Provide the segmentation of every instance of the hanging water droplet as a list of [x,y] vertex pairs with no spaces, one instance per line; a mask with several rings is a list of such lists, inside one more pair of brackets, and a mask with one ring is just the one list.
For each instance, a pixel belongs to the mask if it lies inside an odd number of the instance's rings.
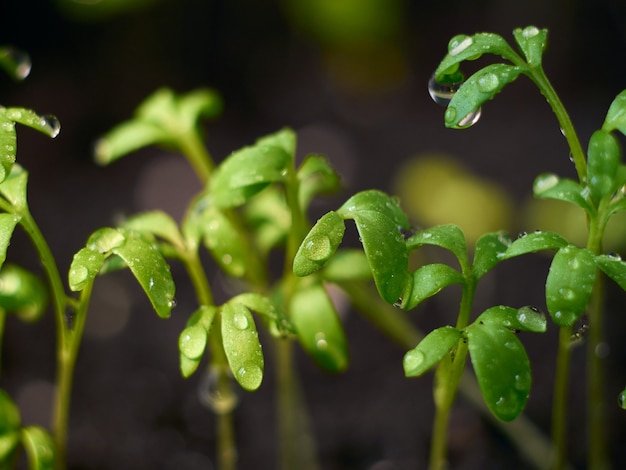
[[626,388],[619,394],[618,399],[618,406],[623,409],[626,409]]
[[462,84],[462,82],[442,83],[437,82],[434,73],[429,80],[428,85],[428,91],[432,100],[436,103],[443,106],[447,106]]
[[177,302],[175,298],[171,298],[167,303],[168,307],[173,308],[175,308],[177,306]]
[[477,86],[480,91],[484,93],[488,93],[492,92],[498,88],[499,84],[499,79],[496,74],[491,73],[487,73],[478,78]]
[[459,54],[465,50],[473,44],[472,38],[466,35],[457,35],[451,39],[448,45],[448,54],[451,56],[455,56]]
[[527,232],[523,231],[519,233],[517,238],[520,239],[525,237],[529,234]]
[[241,330],[244,330],[248,328],[249,324],[248,317],[244,314],[239,312],[234,315],[233,320],[235,327]]
[[480,118],[482,112],[480,107],[478,109],[467,114],[464,118],[460,120],[456,126],[458,128],[467,128],[472,126],[478,122]]
[[30,73],[32,66],[31,58],[26,52],[11,46],[0,48],[0,63],[1,61],[16,80],[24,80]]
[[622,259],[620,254],[615,252],[610,252],[612,253],[607,254],[607,257],[611,258],[612,260],[621,261],[621,259]]
[[533,26],[529,26],[525,28],[524,28],[522,32],[522,35],[527,39],[535,36],[539,34],[539,30],[537,27]]
[[216,367],[210,367],[200,382],[198,388],[198,396],[200,403],[210,410],[217,414],[224,414],[233,410],[236,406],[238,402],[238,397],[233,391],[232,384],[228,383],[233,381],[224,371]]
[[330,240],[328,236],[324,235],[319,235],[311,237],[307,240],[304,246],[304,253],[309,260],[320,261],[327,259],[332,253],[332,245]]
[[316,348],[323,351],[327,349],[328,347],[328,343],[326,339],[326,335],[322,332],[319,332],[315,334],[315,340]]
[[48,115],[41,117],[40,122],[41,127],[47,132],[50,137],[55,138],[60,133],[61,127],[60,121],[56,117],[52,115]]

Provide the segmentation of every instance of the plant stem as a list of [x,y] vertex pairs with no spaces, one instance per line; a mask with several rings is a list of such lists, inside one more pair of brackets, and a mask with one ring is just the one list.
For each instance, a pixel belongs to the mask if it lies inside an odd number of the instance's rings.
[[563,327],[559,329],[559,334],[553,402],[552,411],[552,439],[555,446],[555,470],[560,470],[564,469],[566,465],[567,443],[567,399],[568,391],[571,351],[571,344],[572,328],[568,327]]
[[206,148],[204,143],[195,129],[182,135],[181,135],[178,142],[180,150],[185,156],[191,165],[202,184],[206,184],[213,170],[214,165],[211,157]]

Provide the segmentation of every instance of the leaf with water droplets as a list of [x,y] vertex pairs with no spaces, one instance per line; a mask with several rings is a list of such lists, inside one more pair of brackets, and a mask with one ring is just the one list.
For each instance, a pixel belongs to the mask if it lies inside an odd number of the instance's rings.
[[626,136],[626,90],[624,90],[615,97],[608,110],[602,129],[608,132],[612,132],[613,130],[617,130]]
[[60,123],[56,117],[51,115],[40,115],[30,109],[22,108],[0,108],[0,112],[4,114],[4,116],[14,122],[27,126],[54,138],[59,134],[61,127]]
[[553,232],[539,230],[529,233],[525,233],[510,244],[506,251],[499,256],[501,260],[509,259],[515,257],[544,250],[557,250],[568,245],[568,241],[558,234]]
[[510,421],[516,418],[523,410],[529,395],[531,384],[530,362],[523,346],[515,334],[507,328],[492,324],[475,322],[466,328],[470,358],[483,396],[489,408],[495,416],[504,421]]
[[518,56],[505,40],[499,35],[492,33],[479,33],[472,36],[460,35],[453,37],[448,44],[448,53],[436,69],[435,75],[438,80],[444,79],[450,70],[455,70],[462,61],[476,59],[485,54],[494,54],[514,62]]
[[230,301],[223,305],[221,313],[221,330],[224,350],[230,367],[236,380],[245,390],[252,391],[258,389],[263,379],[264,361],[261,345],[258,338],[258,333],[252,315],[246,306],[238,302]]
[[68,275],[69,286],[72,291],[81,291],[96,277],[104,265],[105,259],[104,254],[100,252],[87,247],[84,247],[75,254],[71,263]]
[[293,326],[282,310],[268,297],[254,292],[247,292],[238,295],[232,298],[230,302],[237,302],[243,304],[249,309],[259,314],[261,319],[266,323],[270,332],[276,337],[281,337],[288,333],[295,333]]
[[11,171],[11,169],[15,162],[17,149],[17,141],[14,121],[8,118],[5,113],[0,113],[0,182],[4,180]]
[[305,237],[300,246],[294,258],[293,265],[293,272],[298,276],[306,276],[320,269],[332,256],[341,242],[345,231],[345,223],[343,218],[335,211],[330,211],[320,218]]
[[406,240],[406,244],[409,251],[414,250],[423,245],[432,245],[441,247],[450,251],[455,255],[461,265],[464,266],[468,264],[468,260],[467,247],[464,233],[458,226],[451,224],[446,224],[433,227],[421,231],[411,236]]
[[5,263],[7,250],[15,228],[20,221],[21,217],[15,214],[2,213],[0,216],[0,267]]
[[405,354],[403,361],[403,365],[405,376],[410,377],[416,377],[422,375],[433,367],[455,347],[462,336],[459,330],[450,326],[445,326],[431,331],[416,347]]
[[504,64],[492,64],[485,67],[468,78],[453,96],[448,106],[445,116],[445,123],[446,127],[455,128],[464,128],[475,123],[473,122],[468,122],[466,118],[471,115],[479,111],[484,103],[491,99],[507,85],[517,79],[522,70],[520,67]]
[[192,360],[198,360],[203,354],[205,350],[208,336],[207,331],[201,324],[196,324],[191,326],[187,326],[181,333],[179,337],[178,345],[180,353]]
[[23,80],[29,75],[32,67],[30,56],[25,52],[12,46],[4,46],[0,48],[0,67],[4,69],[14,80]]
[[217,309],[213,306],[202,305],[192,314],[188,320],[185,328],[179,337],[179,365],[181,373],[184,378],[190,377],[197,369],[200,364],[203,353],[206,347],[207,339],[217,313]]
[[554,199],[568,202],[580,207],[588,213],[593,214],[594,210],[585,197],[585,193],[583,187],[578,183],[573,180],[566,178],[561,178],[552,173],[543,173],[536,178],[533,185],[533,190],[535,197],[546,199]]
[[234,222],[226,213],[221,211],[214,206],[209,206],[203,212],[200,217],[200,231],[205,246],[211,254],[213,258],[219,265],[223,271],[232,276],[240,278],[246,274],[251,257],[255,255],[249,252],[249,241],[246,239],[245,232],[236,226]]
[[622,289],[626,291],[626,264],[619,256],[611,255],[597,255],[595,258],[596,265],[601,270],[610,278],[619,285]]
[[330,372],[339,372],[345,370],[348,365],[348,346],[344,331],[334,305],[327,292],[321,283],[316,283],[298,289],[292,297],[289,306],[290,318],[295,328],[297,336],[304,349],[315,361],[318,365]]
[[482,235],[476,242],[474,253],[473,266],[473,274],[475,279],[478,280],[498,264],[502,259],[503,255],[511,244],[510,238],[504,232],[495,232]]
[[596,277],[596,258],[590,250],[569,245],[558,250],[552,261],[547,278],[545,291],[547,308],[555,324],[561,327],[570,327],[582,315],[587,308]]
[[142,239],[129,232],[125,234],[125,242],[111,247],[111,252],[121,258],[129,268],[143,289],[158,315],[163,318],[168,318],[175,303],[174,299],[175,289],[169,266],[159,251],[153,246]]
[[617,139],[610,133],[604,130],[597,130],[591,136],[588,147],[587,172],[587,182],[591,199],[597,204],[603,197],[612,196],[618,187],[618,170],[621,158],[621,153]]
[[547,29],[540,29],[534,26],[529,26],[523,29],[521,28],[516,28],[513,32],[514,38],[525,56],[528,64],[532,67],[537,67],[541,65],[543,53],[547,44],[547,37],[548,33]]
[[18,408],[10,397],[4,390],[0,389],[0,461],[5,461],[12,454],[19,442],[19,435],[21,419]]
[[53,470],[55,463],[55,446],[52,438],[44,428],[37,426],[28,426],[21,429],[21,440],[28,457],[30,470]]
[[17,163],[12,166],[11,172],[6,179],[0,183],[0,194],[12,205],[16,212],[20,212],[27,209],[27,195],[28,173]]
[[401,308],[407,310],[412,309],[426,299],[436,294],[444,288],[453,284],[462,284],[465,282],[463,276],[455,269],[447,265],[435,263],[422,266],[415,271],[412,275],[411,282],[407,283],[407,287],[402,294]]
[[409,278],[408,267],[408,251],[400,229],[410,229],[406,214],[400,208],[397,201],[380,191],[368,190],[356,194],[343,204],[337,212],[345,219],[354,219],[359,235],[373,275],[376,286],[381,297],[389,303],[394,303],[400,296]]
[[293,160],[293,155],[288,153],[280,145],[258,144],[234,152],[217,167],[211,178],[210,191],[216,205],[221,208],[241,206],[271,183],[284,181],[289,167]]
[[307,208],[315,195],[332,193],[340,188],[340,177],[324,156],[313,154],[307,156],[296,172],[299,182],[299,192],[298,197],[300,205],[303,210]]
[[527,306],[517,309],[505,306],[495,306],[486,310],[476,318],[475,322],[489,325],[495,327],[503,327],[513,331],[541,332],[545,332],[547,327],[547,323],[545,315],[536,308]]
[[3,266],[0,272],[0,308],[6,311],[14,313],[23,321],[30,322],[38,320],[44,312],[48,304],[48,292],[46,284],[36,275],[16,265],[8,264]]
[[163,211],[155,210],[134,215],[123,221],[120,227],[140,233],[149,237],[155,236],[167,241],[177,248],[182,249],[186,246],[176,223],[172,217]]

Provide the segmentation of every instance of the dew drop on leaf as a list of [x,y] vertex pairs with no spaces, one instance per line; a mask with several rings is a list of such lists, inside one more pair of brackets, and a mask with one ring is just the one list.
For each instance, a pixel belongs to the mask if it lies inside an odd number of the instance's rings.
[[478,122],[480,118],[482,113],[481,108],[476,109],[476,110],[469,113],[464,118],[459,121],[456,127],[461,128],[467,128],[472,126]]
[[46,130],[50,137],[55,138],[60,133],[61,127],[60,121],[54,116],[50,115],[46,115],[41,118],[40,125]]
[[539,177],[535,180],[534,187],[535,192],[542,193],[551,189],[558,184],[559,180],[558,176],[551,174],[547,174]]
[[533,26],[528,26],[522,31],[522,35],[526,38],[530,38],[535,36],[539,34],[539,30],[537,27]]
[[329,237],[325,235],[321,235],[315,236],[307,240],[304,246],[304,252],[305,256],[311,260],[315,261],[319,261],[327,259],[332,253],[332,245]]
[[478,78],[477,86],[480,91],[485,93],[489,93],[495,90],[499,85],[499,80],[496,74],[491,73],[487,73]]
[[256,363],[252,362],[248,362],[241,366],[235,373],[237,378],[240,383],[244,382],[248,385],[246,388],[250,390],[254,390],[260,386],[263,376],[263,371]]
[[242,313],[236,313],[233,318],[233,322],[234,324],[238,329],[243,330],[247,329],[249,325],[249,322],[247,316]]
[[13,77],[18,80],[24,80],[30,73],[32,66],[31,58],[27,53],[14,47],[8,46],[10,47],[4,47],[0,49],[0,60],[9,66]]
[[612,260],[621,261],[621,259],[622,259],[620,254],[615,252],[612,252],[610,253],[606,256],[612,259]]
[[451,56],[455,56],[459,54],[465,50],[473,44],[472,38],[466,35],[457,35],[451,39],[448,45],[448,54]]
[[194,325],[184,329],[179,338],[179,348],[182,354],[191,359],[197,359],[201,357],[205,350],[207,339],[207,332],[201,325]]
[[429,80],[428,85],[428,91],[431,98],[434,102],[438,104],[443,106],[447,106],[451,100],[454,95],[458,90],[462,84],[462,82],[445,83],[440,83],[436,81],[434,73]]

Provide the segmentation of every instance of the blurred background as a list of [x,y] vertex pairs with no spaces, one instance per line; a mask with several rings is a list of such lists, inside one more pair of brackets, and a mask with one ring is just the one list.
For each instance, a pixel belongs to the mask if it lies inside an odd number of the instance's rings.
[[[63,128],[55,140],[18,126],[18,161],[30,171],[29,204],[64,271],[92,231],[138,211],[162,208],[178,219],[200,185],[182,159],[159,149],[146,149],[103,169],[92,163],[93,144],[102,133],[131,116],[136,105],[162,85],[183,92],[210,86],[223,94],[224,115],[207,126],[207,146],[216,160],[286,125],[298,131],[300,157],[312,151],[325,154],[343,176],[345,191],[314,206],[319,213],[335,208],[356,191],[374,187],[397,195],[417,227],[452,222],[461,225],[470,241],[483,232],[504,229],[512,234],[539,229],[560,229],[575,243],[585,239],[576,227],[585,219],[562,206],[530,199],[532,180],[545,170],[575,178],[566,142],[545,100],[524,76],[483,107],[480,122],[463,132],[443,128],[443,109],[431,101],[426,85],[454,34],[493,31],[512,41],[512,29],[532,25],[550,29],[545,69],[571,115],[584,147],[591,133],[601,125],[610,102],[626,85],[626,3],[614,0],[500,2],[487,0],[435,2],[400,0],[6,0],[0,3],[0,43],[28,51],[34,64],[29,78],[19,84],[0,74],[0,103],[57,115]],[[178,305],[170,321],[158,320],[132,279],[122,273],[99,279],[76,372],[68,461],[71,469],[212,469],[215,443],[214,417],[196,397],[202,374],[183,380],[178,371],[177,337],[195,306],[190,286],[177,285]],[[299,366],[323,469],[411,469],[423,467],[427,459],[432,415],[432,377],[405,380],[401,365],[404,351],[392,344],[356,313],[346,310],[344,318],[353,362],[342,376],[327,376],[299,352]],[[2,343],[2,386],[19,402],[24,424],[48,424],[54,372],[54,335],[51,314],[33,326],[9,319]],[[452,417],[451,468],[526,468],[526,464],[499,432],[460,398]],[[275,426],[271,359],[263,385],[257,393],[242,393],[236,417],[241,469],[276,469]],[[626,415],[614,403],[626,383],[624,336],[626,295],[609,285],[606,335],[607,391],[610,446],[615,469],[626,466]],[[480,289],[476,310],[496,304],[545,306],[542,289],[550,260],[539,255],[500,267]],[[535,380],[526,415],[548,433],[557,331],[551,324],[547,334],[524,337]],[[585,468],[584,346],[574,350],[570,454],[574,468]],[[451,288],[409,314],[425,331],[453,322],[459,294]],[[28,239],[17,233],[9,250],[9,260],[38,270]],[[626,223],[621,218],[607,235],[606,250],[626,253]],[[555,215],[565,216],[566,228],[553,227]]]

